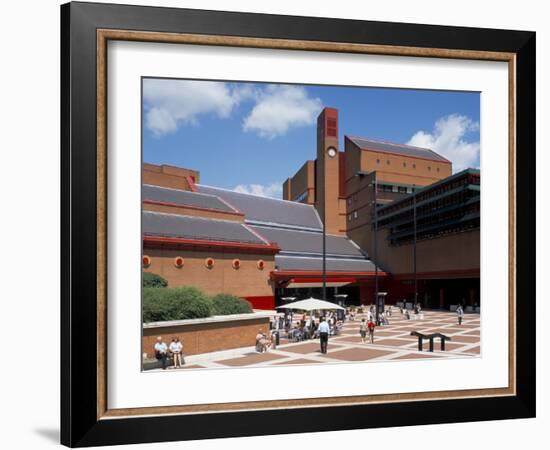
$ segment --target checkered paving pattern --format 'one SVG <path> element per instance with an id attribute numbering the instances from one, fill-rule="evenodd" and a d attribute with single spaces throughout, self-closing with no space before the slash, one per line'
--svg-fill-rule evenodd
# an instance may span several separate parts
<path id="1" fill-rule="evenodd" d="M 319 340 L 293 343 L 282 337 L 280 345 L 266 353 L 247 353 L 227 359 L 200 360 L 201 368 L 254 367 L 349 362 L 428 359 L 475 357 L 480 356 L 480 314 L 469 314 L 465 315 L 462 325 L 458 325 L 455 313 L 436 311 L 425 311 L 423 320 L 408 320 L 400 314 L 398 309 L 394 307 L 393 316 L 389 318 L 390 324 L 376 327 L 374 343 L 362 342 L 359 332 L 361 316 L 357 317 L 355 321 L 346 321 L 340 335 L 329 337 L 328 354 L 321 354 Z M 445 351 L 441 351 L 439 338 L 434 341 L 434 352 L 429 352 L 429 342 L 425 339 L 422 352 L 418 351 L 418 339 L 410 334 L 413 330 L 425 334 L 440 332 L 451 339 L 445 343 Z"/>
<path id="2" fill-rule="evenodd" d="M 364 362 L 403 360 L 479 357 L 481 353 L 480 328 L 480 314 L 465 314 L 462 325 L 458 326 L 456 313 L 437 311 L 425 311 L 423 320 L 408 320 L 401 315 L 398 308 L 393 308 L 393 316 L 389 318 L 390 324 L 377 327 L 375 331 L 374 343 L 362 342 L 359 331 L 361 314 L 353 321 L 346 321 L 341 334 L 329 338 L 327 355 L 321 353 L 318 339 L 294 343 L 282 336 L 278 347 L 265 353 L 245 351 L 239 354 L 223 357 L 213 354 L 211 358 L 203 354 L 200 362 L 187 364 L 183 367 L 189 369 L 202 368 L 259 367 L 289 365 L 303 365 L 323 363 Z M 434 340 L 434 352 L 429 352 L 429 342 L 424 340 L 422 352 L 418 348 L 418 338 L 410 335 L 413 330 L 424 334 L 440 333 L 451 338 L 445 344 L 445 351 L 441 351 L 439 338 Z M 294 319 L 300 319 L 296 314 Z"/>

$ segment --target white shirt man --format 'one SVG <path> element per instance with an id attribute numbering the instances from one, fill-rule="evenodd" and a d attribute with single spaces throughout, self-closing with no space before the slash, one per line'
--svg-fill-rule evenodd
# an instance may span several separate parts
<path id="1" fill-rule="evenodd" d="M 318 329 L 319 331 L 319 333 L 328 333 L 330 332 L 330 328 L 328 323 L 326 321 L 322 321 L 319 325 Z"/>
<path id="2" fill-rule="evenodd" d="M 320 338 L 321 353 L 325 354 L 327 351 L 328 342 L 328 338 L 330 331 L 330 327 L 326 320 L 322 320 L 319 325 L 318 329 Z"/>
<path id="3" fill-rule="evenodd" d="M 158 337 L 156 342 L 154 346 L 155 354 L 156 359 L 161 363 L 161 367 L 164 371 L 166 369 L 166 365 L 168 346 L 162 341 L 162 337 Z"/>
<path id="4" fill-rule="evenodd" d="M 166 353 L 168 349 L 167 344 L 161 341 L 156 343 L 155 342 L 154 350 L 162 354 L 166 354 Z"/>

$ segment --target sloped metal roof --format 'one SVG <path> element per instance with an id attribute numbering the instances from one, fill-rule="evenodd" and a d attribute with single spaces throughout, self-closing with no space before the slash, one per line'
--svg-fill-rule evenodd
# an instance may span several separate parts
<path id="1" fill-rule="evenodd" d="M 318 257 L 298 257 L 282 255 L 275 255 L 275 263 L 278 271 L 322 271 L 322 258 Z M 375 266 L 372 261 L 365 259 L 356 259 L 326 258 L 326 270 L 329 272 L 335 271 L 350 272 L 371 272 L 375 270 Z"/>
<path id="2" fill-rule="evenodd" d="M 243 224 L 239 222 L 220 220 L 216 220 L 208 218 L 195 217 L 161 213 L 147 211 L 143 211 L 142 216 L 142 228 L 144 236 L 154 236 L 191 239 L 200 240 L 207 240 L 259 244 L 267 244 L 253 233 Z"/>
<path id="3" fill-rule="evenodd" d="M 227 202 L 233 207 L 244 213 L 246 221 L 267 223 L 322 230 L 322 224 L 313 206 L 296 202 L 288 201 L 242 193 L 198 184 L 197 188 L 200 193 L 218 196 Z"/>
<path id="4" fill-rule="evenodd" d="M 149 200 L 197 207 L 220 210 L 228 212 L 235 212 L 235 210 L 215 196 L 196 192 L 187 191 L 151 185 L 142 185 L 142 196 L 143 200 Z"/>
<path id="5" fill-rule="evenodd" d="M 322 233 L 293 230 L 262 226 L 253 226 L 249 226 L 268 241 L 276 243 L 280 247 L 282 252 L 305 253 L 313 253 L 322 254 L 323 246 L 323 240 Z M 326 235 L 326 253 L 328 254 L 355 257 L 363 257 L 361 251 L 344 236 Z"/>
<path id="6" fill-rule="evenodd" d="M 394 153 L 400 154 L 406 156 L 423 158 L 441 162 L 451 162 L 432 150 L 425 148 L 418 147 L 402 144 L 393 143 L 365 138 L 345 136 L 361 149 L 365 149 L 383 152 Z"/>

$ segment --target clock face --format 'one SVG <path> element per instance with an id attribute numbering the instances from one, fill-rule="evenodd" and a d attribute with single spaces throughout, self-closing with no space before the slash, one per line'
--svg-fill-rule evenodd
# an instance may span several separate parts
<path id="1" fill-rule="evenodd" d="M 327 152 L 329 157 L 333 158 L 334 157 L 335 157 L 337 153 L 336 149 L 332 148 L 329 148 Z"/>

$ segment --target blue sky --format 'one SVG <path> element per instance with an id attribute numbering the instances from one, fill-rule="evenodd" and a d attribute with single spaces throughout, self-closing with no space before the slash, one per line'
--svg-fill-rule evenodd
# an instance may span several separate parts
<path id="1" fill-rule="evenodd" d="M 281 85 L 178 80 L 145 79 L 143 83 L 143 161 L 156 164 L 168 164 L 200 170 L 202 183 L 264 195 L 280 197 L 282 182 L 297 171 L 306 159 L 315 159 L 316 145 L 316 116 L 325 105 L 339 110 L 339 138 L 341 151 L 345 134 L 379 139 L 431 148 L 452 160 L 454 172 L 467 167 L 479 167 L 479 93 L 325 86 Z"/>

